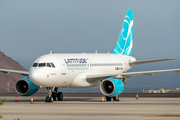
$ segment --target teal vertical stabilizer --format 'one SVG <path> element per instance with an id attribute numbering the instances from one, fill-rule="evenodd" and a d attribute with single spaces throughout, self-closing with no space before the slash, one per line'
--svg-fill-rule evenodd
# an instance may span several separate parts
<path id="1" fill-rule="evenodd" d="M 115 54 L 128 55 L 132 55 L 133 39 L 133 22 L 134 10 L 132 9 L 127 9 L 126 15 L 124 19 L 124 20 L 119 36 L 117 43 L 112 53 Z"/>

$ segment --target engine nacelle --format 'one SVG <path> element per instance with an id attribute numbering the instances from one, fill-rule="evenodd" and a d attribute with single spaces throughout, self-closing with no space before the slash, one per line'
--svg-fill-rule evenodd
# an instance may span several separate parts
<path id="1" fill-rule="evenodd" d="M 120 79 L 115 79 L 109 78 L 103 81 L 102 82 L 100 86 L 100 89 L 102 93 L 106 96 L 110 97 L 114 97 L 118 95 L 123 92 L 124 88 L 124 84 L 123 83 Z"/>
<path id="2" fill-rule="evenodd" d="M 40 87 L 36 85 L 30 81 L 31 80 L 27 78 L 23 78 L 21 79 L 16 82 L 15 89 L 18 94 L 24 96 L 30 96 L 37 92 L 39 88 Z"/>

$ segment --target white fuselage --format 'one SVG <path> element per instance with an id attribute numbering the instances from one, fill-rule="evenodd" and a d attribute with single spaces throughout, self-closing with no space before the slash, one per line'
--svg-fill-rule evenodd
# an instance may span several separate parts
<path id="1" fill-rule="evenodd" d="M 90 74 L 110 74 L 123 73 L 128 71 L 132 66 L 129 65 L 129 62 L 137 61 L 134 57 L 130 56 L 114 54 L 87 54 L 83 53 L 81 54 L 50 54 L 44 55 L 36 59 L 34 63 L 38 63 L 38 65 L 34 67 L 33 66 L 30 68 L 29 75 L 30 80 L 37 85 L 45 87 L 66 87 L 70 88 L 73 87 L 73 88 L 77 87 L 81 88 L 82 87 L 99 87 L 100 82 L 90 83 L 89 84 L 86 80 L 86 76 Z M 51 64 L 49 63 L 53 63 L 55 67 L 49 66 L 49 68 L 47 64 Z M 41 66 L 40 63 L 45 63 L 45 66 Z"/>

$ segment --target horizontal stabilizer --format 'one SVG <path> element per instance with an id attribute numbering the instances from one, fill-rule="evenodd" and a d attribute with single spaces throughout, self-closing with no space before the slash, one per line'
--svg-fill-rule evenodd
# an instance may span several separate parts
<path id="1" fill-rule="evenodd" d="M 155 59 L 147 60 L 137 61 L 131 62 L 128 64 L 133 65 L 144 64 L 148 63 L 157 62 L 171 60 L 175 60 L 175 58 L 166 58 L 164 59 Z"/>

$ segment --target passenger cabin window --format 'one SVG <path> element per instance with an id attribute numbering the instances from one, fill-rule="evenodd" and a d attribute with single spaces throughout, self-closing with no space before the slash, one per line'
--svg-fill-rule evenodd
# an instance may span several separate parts
<path id="1" fill-rule="evenodd" d="M 32 67 L 37 67 L 38 63 L 34 63 Z"/>
<path id="2" fill-rule="evenodd" d="M 38 67 L 45 67 L 46 65 L 46 63 L 39 63 Z"/>

